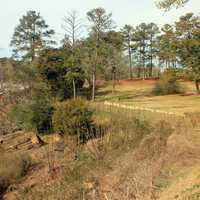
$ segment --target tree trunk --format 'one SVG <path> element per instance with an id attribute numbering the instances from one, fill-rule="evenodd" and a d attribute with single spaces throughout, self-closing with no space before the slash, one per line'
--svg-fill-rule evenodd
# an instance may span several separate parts
<path id="1" fill-rule="evenodd" d="M 149 69 L 149 77 L 153 77 L 153 64 L 151 62 L 151 65 Z"/>
<path id="2" fill-rule="evenodd" d="M 146 74 L 145 62 L 145 58 L 143 58 L 143 65 L 142 63 L 143 67 L 143 80 L 145 80 Z"/>
<path id="3" fill-rule="evenodd" d="M 149 73 L 149 77 L 152 77 L 153 75 L 153 56 L 151 52 L 150 60 L 150 64 Z M 152 51 L 152 50 L 151 49 L 151 51 Z"/>
<path id="4" fill-rule="evenodd" d="M 35 34 L 36 30 L 34 29 L 36 29 L 35 25 L 36 26 L 34 23 L 33 28 L 33 34 L 31 40 L 31 60 L 32 62 L 35 58 L 35 53 L 36 43 L 35 45 L 36 41 L 35 38 L 36 32 Z"/>
<path id="5" fill-rule="evenodd" d="M 141 70 L 142 63 L 142 59 L 141 46 L 140 49 L 139 61 L 138 74 L 138 78 L 142 77 L 141 76 L 141 72 L 142 68 Z"/>
<path id="6" fill-rule="evenodd" d="M 93 72 L 92 79 L 92 101 L 96 100 L 95 99 L 95 95 L 96 85 L 96 74 L 97 73 Z"/>
<path id="7" fill-rule="evenodd" d="M 134 78 L 133 77 L 132 68 L 132 56 L 131 49 L 129 46 L 129 67 L 130 75 L 130 79 Z"/>
<path id="8" fill-rule="evenodd" d="M 145 54 L 146 50 L 145 45 L 145 41 L 143 41 L 144 46 L 143 47 L 143 52 L 142 50 L 143 54 L 142 57 L 143 55 L 142 59 L 143 73 L 143 79 L 144 81 L 146 76 L 146 72 L 145 61 L 146 61 L 145 57 L 146 55 Z"/>
<path id="9" fill-rule="evenodd" d="M 198 94 L 200 94 L 200 88 L 199 83 L 200 85 L 200 78 L 199 80 L 195 80 L 196 89 Z"/>
<path id="10" fill-rule="evenodd" d="M 114 93 L 115 92 L 116 78 L 116 74 L 117 73 L 113 72 L 112 77 L 113 84 L 113 88 L 112 92 Z"/>
<path id="11" fill-rule="evenodd" d="M 75 100 L 76 98 L 76 86 L 74 78 L 73 80 L 73 94 Z"/>
<path id="12" fill-rule="evenodd" d="M 150 63 L 149 76 L 150 77 L 154 76 L 153 75 L 153 51 L 152 42 L 153 44 L 152 40 L 153 40 L 151 35 L 151 50 Z"/>
<path id="13" fill-rule="evenodd" d="M 141 74 L 141 66 L 138 66 L 137 69 L 137 77 L 140 78 Z"/>

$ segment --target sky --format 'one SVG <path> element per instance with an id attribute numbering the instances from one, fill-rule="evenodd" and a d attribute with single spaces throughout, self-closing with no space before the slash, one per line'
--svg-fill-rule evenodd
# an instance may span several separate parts
<path id="1" fill-rule="evenodd" d="M 0 5 L 0 24 L 1 28 L 0 35 L 0 57 L 11 56 L 11 49 L 9 46 L 12 35 L 13 35 L 14 29 L 19 23 L 19 19 L 29 10 L 34 10 L 40 12 L 41 16 L 45 19 L 48 25 L 56 31 L 55 39 L 61 40 L 60 39 L 64 33 L 64 32 L 61 26 L 63 18 L 66 15 L 67 11 L 73 10 L 77 10 L 81 18 L 84 20 L 87 25 L 86 14 L 91 8 L 101 7 L 105 8 L 107 12 L 112 12 L 114 20 L 118 28 L 122 28 L 126 24 L 130 24 L 136 26 L 143 22 L 153 22 L 161 26 L 167 23 L 172 23 L 178 20 L 180 16 L 188 12 L 192 12 L 196 14 L 200 14 L 200 0 L 191 0 L 185 7 L 177 9 L 173 9 L 168 12 L 164 12 L 163 10 L 159 10 L 155 5 L 155 0 L 0 0 L 2 2 Z"/>

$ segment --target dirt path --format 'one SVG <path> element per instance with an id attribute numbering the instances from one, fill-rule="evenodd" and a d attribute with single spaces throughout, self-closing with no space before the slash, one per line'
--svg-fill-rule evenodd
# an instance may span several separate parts
<path id="1" fill-rule="evenodd" d="M 109 106 L 121 108 L 130 110 L 141 111 L 147 111 L 152 113 L 156 113 L 170 115 L 181 117 L 185 117 L 185 115 L 183 114 L 179 114 L 172 112 L 167 112 L 165 111 L 152 109 L 148 108 L 133 106 L 126 105 L 118 103 L 110 102 L 106 101 L 105 100 L 104 105 Z"/>

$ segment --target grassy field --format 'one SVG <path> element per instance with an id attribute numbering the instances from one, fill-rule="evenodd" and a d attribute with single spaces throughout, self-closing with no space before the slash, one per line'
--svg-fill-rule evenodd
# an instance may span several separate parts
<path id="1" fill-rule="evenodd" d="M 152 90 L 156 82 L 151 80 L 140 80 L 138 81 L 121 81 L 117 84 L 114 93 L 112 90 L 112 84 L 106 84 L 99 88 L 97 100 L 100 101 L 105 101 L 118 102 L 124 104 L 136 106 L 141 107 L 167 111 L 182 114 L 186 112 L 196 112 L 200 111 L 200 95 L 196 95 L 195 86 L 193 82 L 180 82 L 186 92 L 184 94 L 170 95 L 160 96 L 156 96 L 152 94 Z"/>

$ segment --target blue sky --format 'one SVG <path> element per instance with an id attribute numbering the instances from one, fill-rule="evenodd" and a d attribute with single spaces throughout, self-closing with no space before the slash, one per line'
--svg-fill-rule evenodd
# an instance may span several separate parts
<path id="1" fill-rule="evenodd" d="M 166 23 L 172 23 L 178 19 L 182 15 L 188 12 L 193 12 L 200 15 L 200 0 L 192 0 L 183 8 L 178 9 L 173 9 L 167 13 L 157 9 L 155 5 L 154 0 L 6 0 L 2 1 L 0 8 L 0 23 L 1 27 L 0 38 L 0 57 L 7 56 L 11 56 L 11 51 L 9 45 L 14 29 L 18 24 L 20 17 L 25 14 L 27 10 L 34 10 L 39 11 L 44 18 L 50 26 L 52 28 L 57 32 L 56 37 L 59 38 L 63 32 L 61 27 L 62 19 L 66 12 L 73 9 L 77 10 L 82 18 L 84 18 L 87 11 L 93 8 L 98 7 L 103 7 L 109 12 L 113 12 L 113 18 L 119 28 L 126 24 L 130 24 L 135 26 L 142 22 L 155 22 L 160 26 Z"/>

